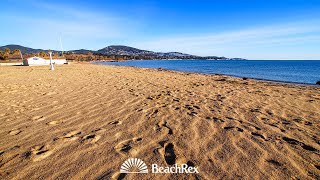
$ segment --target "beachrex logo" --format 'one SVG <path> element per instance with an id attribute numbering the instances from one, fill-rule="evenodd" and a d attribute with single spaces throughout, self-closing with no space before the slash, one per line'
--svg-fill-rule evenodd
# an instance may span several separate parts
<path id="1" fill-rule="evenodd" d="M 189 166 L 186 164 L 180 164 L 182 165 L 174 164 L 173 166 L 167 167 L 158 166 L 157 164 L 152 164 L 151 173 L 199 173 L 198 168 Z M 140 159 L 136 158 L 130 158 L 124 162 L 121 166 L 120 169 L 120 173 L 148 173 L 148 169 L 146 164 Z"/>
<path id="2" fill-rule="evenodd" d="M 147 165 L 140 159 L 136 158 L 130 158 L 124 162 L 121 166 L 120 169 L 120 173 L 148 173 Z"/>

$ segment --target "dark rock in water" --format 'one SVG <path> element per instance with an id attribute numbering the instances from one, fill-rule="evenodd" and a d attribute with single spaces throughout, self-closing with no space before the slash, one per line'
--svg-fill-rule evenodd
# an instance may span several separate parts
<path id="1" fill-rule="evenodd" d="M 317 81 L 316 84 L 319 85 L 320 85 L 320 81 Z"/>
<path id="2" fill-rule="evenodd" d="M 246 77 L 241 78 L 244 80 L 245 80 L 249 79 Z"/>

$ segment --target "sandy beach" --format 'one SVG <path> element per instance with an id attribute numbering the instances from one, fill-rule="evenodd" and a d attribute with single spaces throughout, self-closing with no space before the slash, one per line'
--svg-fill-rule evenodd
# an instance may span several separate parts
<path id="1" fill-rule="evenodd" d="M 41 67 L 28 67 L 16 66 L 0 67 L 0 179 L 122 179 L 158 179 L 162 178 L 181 179 L 314 179 L 320 178 L 320 87 L 275 83 L 217 75 L 208 75 L 174 72 L 164 70 L 82 64 L 56 66 L 56 71 L 49 71 L 47 66 Z M 130 157 L 139 158 L 145 162 L 150 170 L 151 164 L 155 163 L 162 166 L 170 166 L 174 164 L 186 164 L 199 170 L 198 174 L 120 174 L 120 165 Z"/>

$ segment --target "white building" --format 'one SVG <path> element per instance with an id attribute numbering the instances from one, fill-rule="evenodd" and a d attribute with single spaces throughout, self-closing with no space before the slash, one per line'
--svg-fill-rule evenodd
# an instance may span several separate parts
<path id="1" fill-rule="evenodd" d="M 46 65 L 50 65 L 50 60 L 45 59 L 38 57 L 35 56 L 35 57 L 28 58 L 27 60 L 23 60 L 23 65 L 26 66 L 37 66 Z M 52 63 L 54 64 L 58 64 L 58 65 L 62 64 L 66 64 L 67 63 L 66 59 L 52 59 Z"/>

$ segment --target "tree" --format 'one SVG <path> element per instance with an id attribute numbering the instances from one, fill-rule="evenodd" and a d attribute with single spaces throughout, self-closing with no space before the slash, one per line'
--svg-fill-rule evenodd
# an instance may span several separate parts
<path id="1" fill-rule="evenodd" d="M 2 50 L 1 52 L 0 50 L 0 59 L 3 60 L 4 59 L 3 54 Z"/>
<path id="2" fill-rule="evenodd" d="M 5 51 L 0 51 L 0 59 L 4 60 L 8 58 L 9 54 Z"/>
<path id="3" fill-rule="evenodd" d="M 11 53 L 12 55 L 16 55 L 20 54 L 20 50 L 18 49 L 14 49 Z"/>
<path id="4" fill-rule="evenodd" d="M 10 54 L 10 49 L 8 48 L 4 48 L 4 51 L 3 52 L 8 55 Z"/>
<path id="5" fill-rule="evenodd" d="M 41 57 L 46 57 L 47 53 L 42 51 L 39 53 L 40 58 Z"/>

